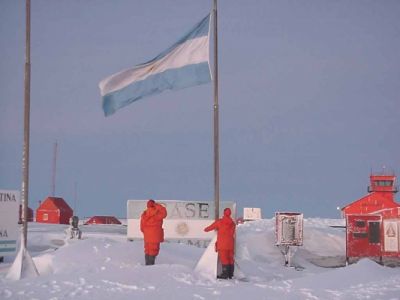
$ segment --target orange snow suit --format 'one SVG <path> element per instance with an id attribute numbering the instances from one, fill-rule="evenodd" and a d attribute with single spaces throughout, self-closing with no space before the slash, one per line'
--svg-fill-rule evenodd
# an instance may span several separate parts
<path id="1" fill-rule="evenodd" d="M 207 232 L 213 230 L 217 230 L 217 235 L 216 250 L 218 253 L 222 265 L 230 265 L 234 264 L 234 246 L 235 224 L 231 217 L 231 211 L 228 207 L 224 211 L 224 216 L 213 223 L 209 226 L 203 230 Z"/>
<path id="2" fill-rule="evenodd" d="M 142 213 L 141 218 L 140 228 L 143 233 L 144 237 L 144 244 L 145 254 L 153 256 L 159 255 L 160 243 L 164 241 L 164 232 L 162 227 L 163 223 L 163 219 L 167 217 L 167 211 L 165 207 L 160 204 L 156 203 L 152 200 L 147 202 L 147 209 Z"/>

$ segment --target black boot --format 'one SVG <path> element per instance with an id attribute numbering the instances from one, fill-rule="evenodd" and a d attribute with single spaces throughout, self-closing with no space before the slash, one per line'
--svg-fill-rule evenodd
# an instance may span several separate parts
<path id="1" fill-rule="evenodd" d="M 228 275 L 229 279 L 232 279 L 234 274 L 234 264 L 230 264 L 232 265 L 229 265 L 229 277 Z"/>
<path id="2" fill-rule="evenodd" d="M 145 265 L 150 265 L 151 264 L 150 261 L 150 255 L 146 254 L 145 255 Z"/>
<path id="3" fill-rule="evenodd" d="M 149 255 L 149 265 L 154 265 L 155 264 L 155 260 L 156 256 L 153 256 Z"/>
<path id="4" fill-rule="evenodd" d="M 229 278 L 229 265 L 222 265 L 222 273 L 216 277 L 219 279 L 225 279 Z"/>

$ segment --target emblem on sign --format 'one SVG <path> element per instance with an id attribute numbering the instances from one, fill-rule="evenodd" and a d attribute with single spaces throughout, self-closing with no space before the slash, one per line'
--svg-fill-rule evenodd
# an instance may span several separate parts
<path id="1" fill-rule="evenodd" d="M 390 223 L 386 232 L 386 235 L 389 237 L 396 237 L 396 232 L 394 228 L 393 229 L 393 224 Z"/>
<path id="2" fill-rule="evenodd" d="M 182 236 L 184 236 L 189 232 L 189 228 L 186 222 L 182 222 L 178 224 L 177 225 L 175 230 L 176 232 L 177 233 Z"/>

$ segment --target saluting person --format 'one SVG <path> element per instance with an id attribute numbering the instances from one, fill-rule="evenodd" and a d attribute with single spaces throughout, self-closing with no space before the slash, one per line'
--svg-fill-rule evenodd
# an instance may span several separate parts
<path id="1" fill-rule="evenodd" d="M 156 256 L 159 254 L 160 247 L 160 243 L 164 241 L 164 232 L 162 227 L 163 223 L 163 219 L 167 217 L 167 211 L 165 207 L 151 199 L 147 203 L 147 209 L 142 213 L 141 217 L 140 228 L 143 233 L 144 238 L 145 265 L 154 265 Z"/>

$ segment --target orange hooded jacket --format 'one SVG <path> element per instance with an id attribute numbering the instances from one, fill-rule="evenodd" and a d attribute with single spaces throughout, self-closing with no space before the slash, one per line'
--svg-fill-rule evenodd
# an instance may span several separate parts
<path id="1" fill-rule="evenodd" d="M 213 223 L 209 226 L 204 229 L 207 233 L 208 231 L 217 230 L 217 238 L 216 249 L 217 251 L 222 250 L 234 250 L 234 246 L 235 224 L 231 217 L 231 211 L 228 207 L 224 211 L 224 216 Z"/>
<path id="2" fill-rule="evenodd" d="M 146 210 L 142 213 L 141 218 L 140 228 L 144 235 L 144 243 L 159 243 L 164 241 L 164 232 L 162 227 L 163 223 L 163 219 L 167 217 L 167 211 L 165 207 L 160 204 L 153 202 L 149 202 Z"/>

